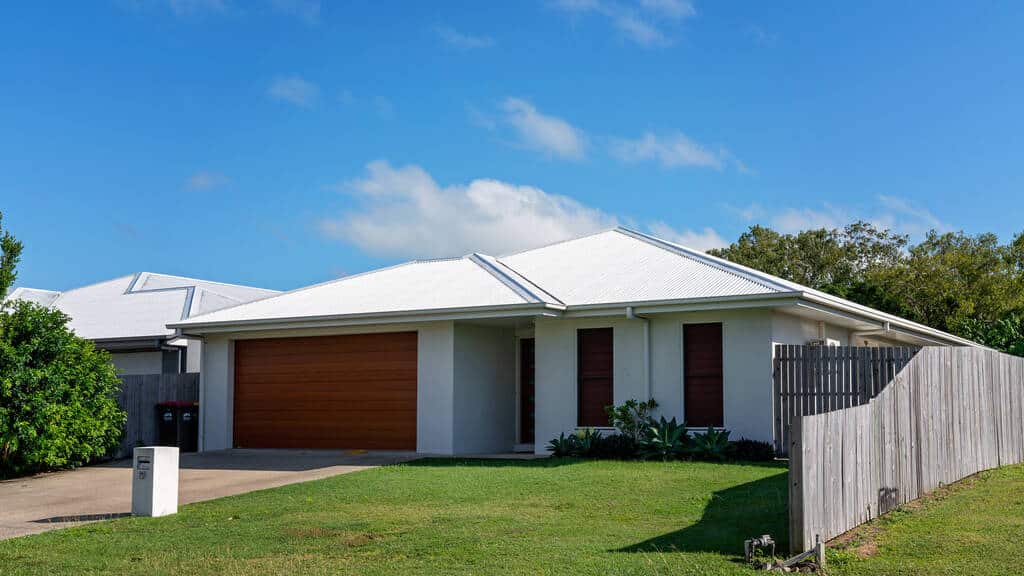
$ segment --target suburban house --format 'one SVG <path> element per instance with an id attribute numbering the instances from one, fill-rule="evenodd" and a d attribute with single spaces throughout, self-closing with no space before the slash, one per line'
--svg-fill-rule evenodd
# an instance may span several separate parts
<path id="1" fill-rule="evenodd" d="M 772 364 L 774 344 L 973 346 L 972 342 L 631 230 L 619 228 L 503 257 L 475 253 L 460 258 L 415 261 L 304 288 L 171 323 L 179 337 L 202 338 L 200 450 L 246 447 L 410 449 L 425 453 L 464 454 L 531 450 L 544 454 L 547 440 L 580 427 L 607 427 L 604 406 L 632 399 L 656 398 L 662 415 L 679 419 L 694 427 L 726 427 L 737 437 L 773 440 Z"/>
<path id="2" fill-rule="evenodd" d="M 21 287 L 13 290 L 8 298 L 29 301 L 61 311 L 70 317 L 69 326 L 78 336 L 92 340 L 98 347 L 109 351 L 113 362 L 122 375 L 200 372 L 201 344 L 199 340 L 182 338 L 166 326 L 170 322 L 279 294 L 275 291 L 146 272 L 141 272 L 62 292 Z"/>

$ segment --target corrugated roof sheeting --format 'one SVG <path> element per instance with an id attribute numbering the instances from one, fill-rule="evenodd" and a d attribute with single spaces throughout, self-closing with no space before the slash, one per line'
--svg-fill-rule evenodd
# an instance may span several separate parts
<path id="1" fill-rule="evenodd" d="M 271 298 L 197 317 L 202 323 L 211 322 L 341 315 L 520 304 L 527 302 L 511 288 L 482 267 L 468 258 L 417 261 L 289 292 Z"/>
<path id="2" fill-rule="evenodd" d="M 11 298 L 27 299 L 61 311 L 70 317 L 69 327 L 78 335 L 91 340 L 162 337 L 175 333 L 165 325 L 203 311 L 211 311 L 243 303 L 278 293 L 271 290 L 223 284 L 187 278 L 142 272 L 62 292 L 54 292 L 25 288 L 21 288 L 11 293 Z M 37 292 L 57 295 L 45 302 L 32 298 Z"/>
<path id="3" fill-rule="evenodd" d="M 764 284 L 722 269 L 695 258 L 684 256 L 620 232 L 614 230 L 570 241 L 560 243 L 504 257 L 499 260 L 552 294 L 568 306 L 613 303 L 767 294 L 779 291 Z"/>
<path id="4" fill-rule="evenodd" d="M 43 306 L 48 306 L 62 294 L 58 291 L 43 290 L 30 288 L 17 288 L 8 295 L 8 300 L 21 300 L 34 303 Z"/>

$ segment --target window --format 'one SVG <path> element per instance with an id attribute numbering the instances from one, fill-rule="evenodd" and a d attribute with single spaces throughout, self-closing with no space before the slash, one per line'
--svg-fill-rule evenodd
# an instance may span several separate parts
<path id="1" fill-rule="evenodd" d="M 578 385 L 578 426 L 593 427 L 608 426 L 608 419 L 604 409 L 613 403 L 613 328 L 598 328 L 596 329 L 581 329 L 577 331 L 578 359 L 577 369 Z"/>
<path id="2" fill-rule="evenodd" d="M 687 426 L 698 427 L 714 426 L 719 427 L 724 426 L 723 393 L 723 358 L 722 323 L 684 324 L 684 389 L 685 419 Z"/>

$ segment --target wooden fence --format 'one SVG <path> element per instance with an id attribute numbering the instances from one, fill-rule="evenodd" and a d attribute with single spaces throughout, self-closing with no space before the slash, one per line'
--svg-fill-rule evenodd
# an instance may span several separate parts
<path id="1" fill-rule="evenodd" d="M 790 543 L 795 550 L 805 550 L 813 546 L 816 534 L 826 541 L 937 488 L 986 469 L 1024 461 L 1024 359 L 979 348 L 923 348 L 869 404 L 794 419 L 790 463 Z"/>
<path id="2" fill-rule="evenodd" d="M 157 439 L 156 416 L 156 405 L 161 402 L 174 401 L 199 401 L 199 373 L 175 374 L 133 375 L 121 376 L 122 389 L 118 399 L 119 406 L 127 412 L 128 418 L 125 429 L 125 435 L 121 444 L 114 454 L 114 458 L 122 458 L 130 456 L 135 446 L 156 444 Z"/>
<path id="3" fill-rule="evenodd" d="M 804 415 L 818 414 L 865 404 L 877 395 L 910 360 L 920 349 L 907 347 L 856 347 L 776 345 L 774 357 L 775 448 L 778 455 L 788 455 L 790 429 L 792 422 Z"/>

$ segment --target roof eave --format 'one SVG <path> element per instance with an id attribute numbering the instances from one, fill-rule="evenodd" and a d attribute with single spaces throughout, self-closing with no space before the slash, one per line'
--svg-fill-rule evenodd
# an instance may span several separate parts
<path id="1" fill-rule="evenodd" d="M 510 305 L 380 312 L 354 314 L 255 319 L 213 322 L 183 322 L 171 323 L 166 326 L 184 335 L 221 332 L 231 332 L 253 328 L 287 329 L 321 327 L 332 327 L 438 321 L 500 318 L 517 316 L 560 315 L 566 307 L 548 303 L 523 303 Z"/>
<path id="2" fill-rule="evenodd" d="M 723 309 L 784 306 L 794 304 L 799 293 L 794 292 L 776 292 L 772 293 L 677 299 L 631 301 L 578 305 L 569 305 L 562 315 L 567 318 L 578 317 L 620 315 L 626 307 L 632 308 L 636 314 L 652 314 Z"/>
<path id="3" fill-rule="evenodd" d="M 978 343 L 914 322 L 864 306 L 844 301 L 839 298 L 813 292 L 802 292 L 799 299 L 810 303 L 819 305 L 864 319 L 870 320 L 880 324 L 884 328 L 887 324 L 890 330 L 937 344 L 983 347 Z"/>

